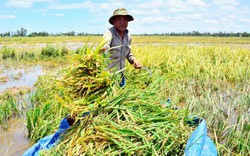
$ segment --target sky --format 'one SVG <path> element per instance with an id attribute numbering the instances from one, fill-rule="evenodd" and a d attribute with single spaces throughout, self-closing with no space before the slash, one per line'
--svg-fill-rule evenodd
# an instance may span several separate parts
<path id="1" fill-rule="evenodd" d="M 174 32 L 178 33 L 195 31 L 215 33 L 218 32 L 246 32 L 250 33 L 250 0 L 91 0 L 8 0 L 0 0 L 0 33 L 11 31 L 16 31 L 22 28 L 26 29 L 28 33 L 45 31 L 49 33 L 56 33 L 74 31 L 78 33 L 82 32 L 89 33 L 103 33 L 113 25 L 109 24 L 108 20 L 112 15 L 114 10 L 118 8 L 126 8 L 129 14 L 134 17 L 134 21 L 129 22 L 128 28 L 131 34 L 158 33 L 169 33 Z"/>

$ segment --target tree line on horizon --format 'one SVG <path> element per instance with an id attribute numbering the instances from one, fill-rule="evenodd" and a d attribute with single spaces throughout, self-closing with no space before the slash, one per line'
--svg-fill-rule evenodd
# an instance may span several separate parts
<path id="1" fill-rule="evenodd" d="M 191 32 L 187 32 L 177 33 L 173 32 L 169 33 L 154 33 L 134 34 L 132 35 L 139 36 L 205 36 L 224 37 L 250 37 L 250 33 L 246 32 L 218 32 L 214 33 L 206 32 L 193 31 Z M 20 29 L 20 30 L 9 32 L 11 31 L 7 32 L 0 33 L 0 37 L 14 37 L 25 36 L 29 37 L 44 36 L 101 36 L 104 34 L 96 33 L 90 33 L 82 32 L 78 33 L 74 31 L 55 33 L 49 33 L 45 31 L 39 32 L 33 32 L 29 34 L 28 33 L 27 29 L 23 28 Z"/>

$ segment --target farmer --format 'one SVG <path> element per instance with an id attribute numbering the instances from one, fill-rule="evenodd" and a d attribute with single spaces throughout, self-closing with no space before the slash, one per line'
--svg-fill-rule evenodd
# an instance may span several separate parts
<path id="1" fill-rule="evenodd" d="M 130 36 L 128 29 L 127 31 L 128 23 L 129 22 L 135 20 L 132 16 L 127 13 L 126 9 L 122 8 L 119 8 L 114 11 L 112 16 L 109 19 L 109 23 L 114 26 L 108 29 L 108 30 L 103 36 L 106 42 L 107 41 L 105 45 L 102 47 L 101 52 L 109 52 L 110 56 L 110 63 L 107 68 L 117 71 L 121 70 L 121 75 L 122 81 L 120 84 L 121 88 L 125 85 L 126 81 L 124 74 L 125 63 L 127 59 L 130 64 L 134 66 L 135 69 L 141 69 L 142 67 L 141 63 L 140 62 L 136 60 L 131 51 L 131 34 Z"/>

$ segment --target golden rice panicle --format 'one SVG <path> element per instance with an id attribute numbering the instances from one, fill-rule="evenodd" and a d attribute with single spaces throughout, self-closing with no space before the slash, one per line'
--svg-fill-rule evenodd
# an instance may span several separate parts
<path id="1" fill-rule="evenodd" d="M 112 83 L 112 76 L 107 70 L 107 68 L 108 60 L 106 56 L 99 54 L 100 45 L 98 45 L 98 47 L 94 50 L 93 51 L 93 46 L 89 48 L 85 48 L 84 53 L 80 54 L 76 54 L 71 57 L 72 66 L 71 66 L 65 70 L 65 74 L 62 81 L 65 88 L 67 88 L 70 93 L 73 93 L 74 97 L 84 97 L 89 98 L 87 97 L 93 98 L 93 96 L 97 96 L 100 95 L 111 87 Z"/>

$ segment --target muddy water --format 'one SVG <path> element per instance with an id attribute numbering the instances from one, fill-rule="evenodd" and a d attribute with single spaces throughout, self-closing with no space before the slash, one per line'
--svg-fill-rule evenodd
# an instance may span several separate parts
<path id="1" fill-rule="evenodd" d="M 0 129 L 0 155 L 3 156 L 19 156 L 23 154 L 29 147 L 29 142 L 27 136 L 28 132 L 26 126 L 22 120 L 18 118 L 14 118 L 9 121 L 9 126 L 7 130 Z"/>
<path id="2" fill-rule="evenodd" d="M 25 117 L 21 117 L 19 118 L 14 118 L 9 120 L 8 123 L 8 128 L 7 130 L 0 127 L 0 156 L 19 156 L 23 154 L 29 147 L 29 141 L 27 137 L 28 133 L 24 120 L 25 120 Z M 34 83 L 37 81 L 39 76 L 44 74 L 44 73 L 41 66 L 37 65 L 38 66 L 20 68 L 16 69 L 17 68 L 10 68 L 6 69 L 5 70 L 3 66 L 0 66 L 0 77 L 5 77 L 4 81 L 0 81 L 0 94 L 6 91 L 10 91 L 13 93 L 20 88 L 32 88 L 34 87 Z M 19 101 L 21 102 L 25 102 L 27 105 L 29 100 L 25 101 Z M 28 95 L 23 95 L 26 96 Z"/>
<path id="3" fill-rule="evenodd" d="M 6 82 L 0 82 L 0 93 L 5 91 L 7 88 L 18 87 L 24 87 L 22 86 L 29 87 L 33 87 L 38 78 L 38 76 L 43 74 L 43 71 L 41 66 L 37 65 L 37 66 L 26 68 L 21 68 L 17 69 L 13 68 L 7 69 L 2 69 L 2 71 L 0 74 L 1 77 L 4 77 Z"/>

